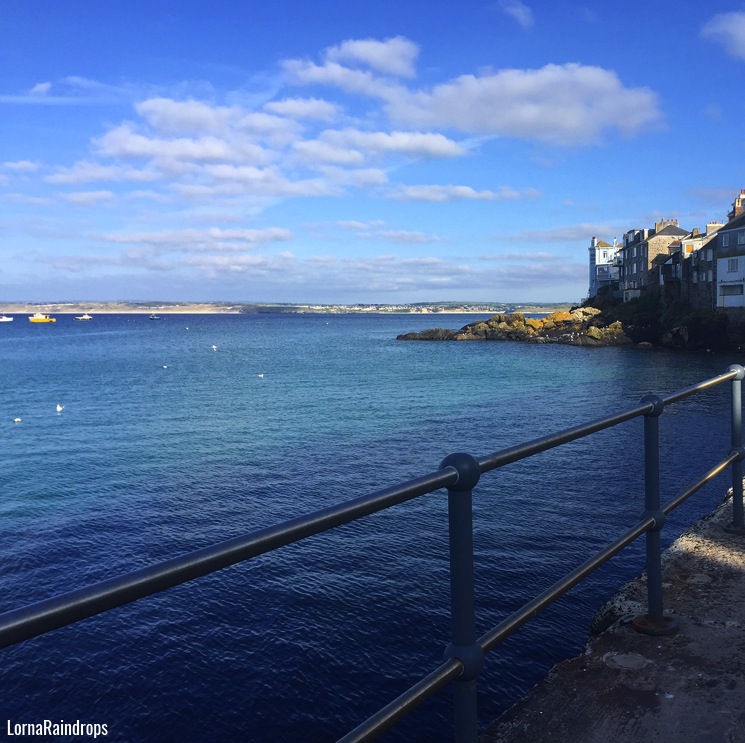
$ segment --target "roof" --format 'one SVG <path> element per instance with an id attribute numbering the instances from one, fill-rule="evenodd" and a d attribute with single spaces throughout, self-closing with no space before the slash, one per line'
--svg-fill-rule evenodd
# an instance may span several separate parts
<path id="1" fill-rule="evenodd" d="M 728 222 L 718 231 L 719 233 L 734 229 L 745 227 L 745 211 L 739 215 Z"/>
<path id="2" fill-rule="evenodd" d="M 659 231 L 654 233 L 654 235 L 650 235 L 650 238 L 660 236 L 662 235 L 667 236 L 675 236 L 682 237 L 686 236 L 690 234 L 690 232 L 679 227 L 674 225 L 668 225 Z"/>
<path id="3" fill-rule="evenodd" d="M 614 247 L 601 239 L 600 241 L 598 241 L 595 247 L 605 248 L 609 248 Z"/>

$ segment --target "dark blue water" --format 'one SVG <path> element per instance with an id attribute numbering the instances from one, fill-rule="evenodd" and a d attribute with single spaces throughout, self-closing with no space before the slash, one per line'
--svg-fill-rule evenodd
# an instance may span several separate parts
<path id="1" fill-rule="evenodd" d="M 666 393 L 721 372 L 738 358 L 508 343 L 408 343 L 394 340 L 397 334 L 441 324 L 456 329 L 475 317 L 320 315 L 168 316 L 157 322 L 142 316 L 98 316 L 86 324 L 61 315 L 55 325 L 33 325 L 21 317 L 0 326 L 3 392 L 0 402 L 3 462 L 0 472 L 0 612 L 61 593 L 431 471 L 453 450 L 480 455 L 631 406 L 646 392 Z M 449 635 L 446 496 L 441 492 L 0 652 L 0 722 L 77 721 L 107 723 L 110 739 L 125 741 L 332 741 L 344 734 L 438 665 Z M 635 522 L 643 508 L 641 420 L 483 476 L 474 502 L 478 630 L 484 632 Z M 580 650 L 592 612 L 624 581 L 643 567 L 642 543 L 617 558 L 486 659 L 479 703 L 485 725 L 544 675 L 552 664 Z M 665 501 L 724 456 L 729 449 L 728 392 L 724 387 L 668 409 L 661 420 Z M 449 691 L 444 691 L 383 739 L 405 741 L 449 740 L 452 714 Z M 728 483 L 721 477 L 672 516 L 663 534 L 667 542 L 720 500 Z"/>

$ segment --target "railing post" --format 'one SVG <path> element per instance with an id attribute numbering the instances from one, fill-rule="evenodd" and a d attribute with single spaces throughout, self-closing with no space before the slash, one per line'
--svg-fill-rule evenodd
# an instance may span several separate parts
<path id="1" fill-rule="evenodd" d="M 452 641 L 445 651 L 445 658 L 457 658 L 463 665 L 463 673 L 456 679 L 454 697 L 455 743 L 477 743 L 478 734 L 477 715 L 476 679 L 483 666 L 484 652 L 476 641 L 473 560 L 472 491 L 480 477 L 480 469 L 476 459 L 467 454 L 459 453 L 448 456 L 441 464 L 441 468 L 452 467 L 458 472 L 458 481 L 448 489 L 450 568 L 452 628 Z"/>
<path id="2" fill-rule="evenodd" d="M 745 368 L 739 365 L 731 365 L 726 371 L 737 371 L 737 376 L 732 380 L 731 395 L 731 439 L 732 451 L 739 451 L 742 455 L 742 407 L 741 384 L 742 380 L 745 376 Z M 732 463 L 732 491 L 733 519 L 732 524 L 724 527 L 725 531 L 736 534 L 745 535 L 745 522 L 743 504 L 743 473 L 742 456 Z"/>
<path id="3" fill-rule="evenodd" d="M 664 524 L 665 519 L 660 502 L 659 418 L 664 408 L 663 400 L 657 395 L 647 395 L 641 398 L 640 403 L 652 403 L 653 410 L 644 415 L 644 461 L 645 483 L 645 516 L 652 516 L 656 523 L 646 531 L 646 561 L 648 604 L 648 613 L 633 619 L 633 626 L 637 631 L 652 635 L 671 635 L 677 632 L 679 628 L 678 621 L 663 612 L 661 552 L 660 532 Z"/>

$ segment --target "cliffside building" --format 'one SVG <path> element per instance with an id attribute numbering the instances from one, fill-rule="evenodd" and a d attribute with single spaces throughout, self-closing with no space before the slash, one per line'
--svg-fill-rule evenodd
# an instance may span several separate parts
<path id="1" fill-rule="evenodd" d="M 633 229 L 624 234 L 621 256 L 621 283 L 624 301 L 638 297 L 642 290 L 658 291 L 660 267 L 676 249 L 680 249 L 679 241 L 690 233 L 679 227 L 677 219 L 657 221 L 654 229 Z"/>
<path id="2" fill-rule="evenodd" d="M 594 298 L 602 288 L 608 287 L 613 291 L 619 290 L 620 260 L 619 255 L 621 247 L 614 238 L 613 246 L 593 236 L 589 249 L 589 287 L 588 298 Z"/>
<path id="3" fill-rule="evenodd" d="M 732 210 L 728 214 L 729 221 L 717 232 L 715 253 L 716 261 L 716 307 L 735 311 L 728 313 L 738 316 L 738 320 L 745 320 L 745 189 L 734 201 Z"/>

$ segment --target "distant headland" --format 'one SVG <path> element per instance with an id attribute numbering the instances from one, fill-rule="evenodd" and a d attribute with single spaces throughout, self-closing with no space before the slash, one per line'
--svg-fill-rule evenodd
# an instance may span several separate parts
<path id="1" fill-rule="evenodd" d="M 83 301 L 35 303 L 13 303 L 0 301 L 0 312 L 10 314 L 22 314 L 39 312 L 50 314 L 82 313 L 99 314 L 151 313 L 168 314 L 241 314 L 285 313 L 302 314 L 440 314 L 447 313 L 454 314 L 513 313 L 518 312 L 532 314 L 548 313 L 570 308 L 570 304 L 473 302 L 426 302 L 407 304 L 301 304 L 279 303 L 232 303 L 212 302 L 208 303 L 111 301 L 107 302 L 89 302 Z"/>

